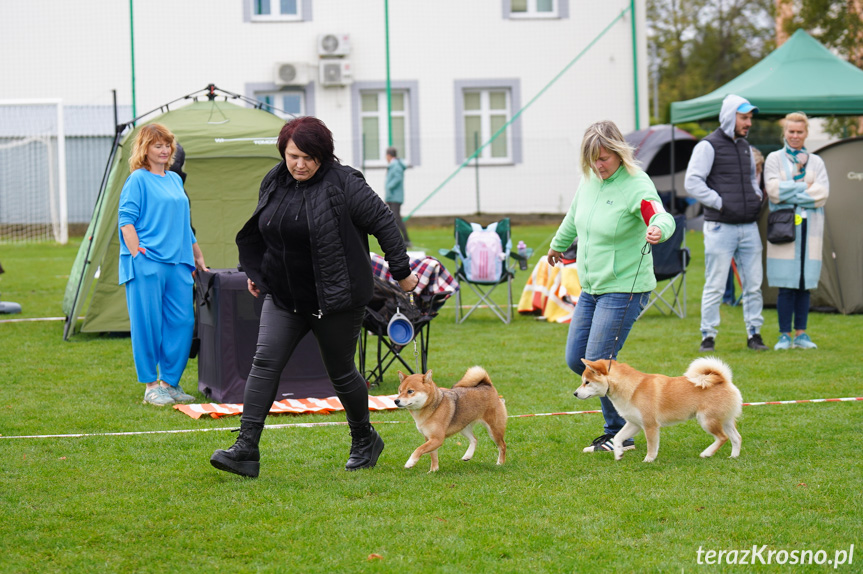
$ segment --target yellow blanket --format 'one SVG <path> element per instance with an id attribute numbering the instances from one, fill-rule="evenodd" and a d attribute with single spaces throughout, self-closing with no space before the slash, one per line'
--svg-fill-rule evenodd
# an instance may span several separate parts
<path id="1" fill-rule="evenodd" d="M 541 258 L 536 265 L 524 289 L 517 308 L 519 313 L 539 315 L 550 322 L 563 323 L 569 323 L 574 309 L 581 291 L 575 261 L 552 268 L 545 258 Z"/>

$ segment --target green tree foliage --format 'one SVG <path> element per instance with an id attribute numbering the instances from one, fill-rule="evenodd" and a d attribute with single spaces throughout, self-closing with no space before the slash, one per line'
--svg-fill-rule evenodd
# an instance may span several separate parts
<path id="1" fill-rule="evenodd" d="M 659 117 L 652 118 L 652 123 L 668 123 L 670 118 L 670 103 L 693 98 L 709 93 L 748 69 L 768 54 L 774 47 L 773 0 L 647 0 L 648 40 L 656 57 L 654 64 L 658 77 Z"/>
<path id="2" fill-rule="evenodd" d="M 792 0 L 794 17 L 783 23 L 784 30 L 790 35 L 799 28 L 804 29 L 823 44 L 856 66 L 863 69 L 863 3 L 858 0 Z M 834 117 L 826 118 L 824 129 L 833 136 L 850 137 L 862 134 L 861 117 Z"/>

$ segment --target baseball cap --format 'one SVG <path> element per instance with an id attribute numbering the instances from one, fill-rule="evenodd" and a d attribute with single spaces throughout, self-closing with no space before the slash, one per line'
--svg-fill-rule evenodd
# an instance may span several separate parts
<path id="1" fill-rule="evenodd" d="M 745 102 L 739 106 L 736 113 L 743 113 L 743 114 L 751 112 L 756 114 L 759 111 L 757 107 L 748 102 Z"/>

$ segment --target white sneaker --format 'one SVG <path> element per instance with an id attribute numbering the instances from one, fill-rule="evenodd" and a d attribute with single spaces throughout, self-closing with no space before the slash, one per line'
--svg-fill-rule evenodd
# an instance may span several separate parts
<path id="1" fill-rule="evenodd" d="M 146 404 L 151 404 L 157 406 L 163 406 L 173 404 L 176 402 L 167 391 L 167 389 L 161 386 L 156 386 L 156 387 L 146 390 L 143 401 Z"/>
<path id="2" fill-rule="evenodd" d="M 176 386 L 160 387 L 164 389 L 173 400 L 174 402 L 179 403 L 186 403 L 196 401 L 195 397 L 185 392 L 179 384 Z"/>

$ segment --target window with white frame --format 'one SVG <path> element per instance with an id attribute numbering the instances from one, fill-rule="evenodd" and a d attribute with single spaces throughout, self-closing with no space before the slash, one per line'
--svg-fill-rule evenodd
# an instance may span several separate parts
<path id="1" fill-rule="evenodd" d="M 560 18 L 565 17 L 568 10 L 568 0 L 503 0 L 505 16 L 509 18 Z"/>
<path id="2" fill-rule="evenodd" d="M 303 21 L 302 0 L 251 0 L 251 21 Z"/>
<path id="3" fill-rule="evenodd" d="M 364 166 L 386 166 L 385 150 L 390 144 L 390 122 L 392 131 L 392 145 L 398 150 L 398 154 L 405 162 L 410 163 L 411 151 L 408 146 L 410 129 L 409 98 L 406 90 L 391 90 L 391 123 L 388 119 L 387 90 L 361 90 L 360 95 L 361 155 Z"/>
<path id="4" fill-rule="evenodd" d="M 477 157 L 481 163 L 513 163 L 511 130 L 508 126 L 498 133 L 509 121 L 512 115 L 511 92 L 509 88 L 480 89 L 472 88 L 463 90 L 463 131 L 464 159 L 472 157 L 478 148 L 482 148 Z M 496 135 L 494 140 L 490 141 Z"/>
<path id="5" fill-rule="evenodd" d="M 305 90 L 277 90 L 273 91 L 263 91 L 255 92 L 254 97 L 265 105 L 260 108 L 271 113 L 287 120 L 296 117 L 306 115 L 305 94 Z"/>

